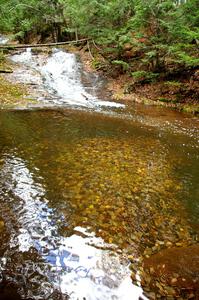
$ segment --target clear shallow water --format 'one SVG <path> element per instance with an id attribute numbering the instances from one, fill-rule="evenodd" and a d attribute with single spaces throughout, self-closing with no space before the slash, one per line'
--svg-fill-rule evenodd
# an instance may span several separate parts
<path id="1" fill-rule="evenodd" d="M 12 59 L 22 64 L 11 76 L 32 86 L 39 100 L 36 111 L 0 111 L 0 202 L 1 206 L 0 219 L 0 239 L 1 271 L 2 281 L 16 283 L 20 297 L 35 299 L 66 299 L 68 294 L 73 299 L 140 299 L 146 299 L 140 284 L 147 293 L 147 288 L 142 282 L 142 258 L 167 248 L 179 244 L 186 246 L 197 242 L 199 206 L 198 202 L 199 154 L 198 150 L 199 132 L 198 120 L 166 109 L 136 105 L 131 108 L 121 106 L 117 103 L 106 101 L 102 102 L 95 87 L 96 81 L 85 87 L 81 80 L 80 65 L 73 54 L 55 50 L 51 55 L 34 54 L 30 51 L 15 55 Z M 129 253 L 133 262 L 130 269 Z"/>
<path id="2" fill-rule="evenodd" d="M 83 228 L 74 228 L 75 231 L 84 234 L 85 238 L 80 235 L 74 234 L 69 238 L 65 238 L 58 234 L 57 229 L 55 211 L 47 206 L 46 201 L 39 201 L 43 196 L 44 190 L 37 184 L 35 184 L 29 171 L 21 160 L 14 158 L 8 162 L 8 168 L 12 165 L 12 180 L 16 185 L 13 189 L 14 195 L 20 198 L 24 203 L 18 205 L 17 210 L 24 213 L 18 215 L 19 230 L 18 234 L 14 235 L 10 242 L 11 248 L 18 244 L 19 252 L 23 253 L 31 251 L 31 248 L 35 248 L 49 267 L 47 274 L 51 279 L 52 287 L 47 284 L 45 297 L 52 292 L 53 287 L 57 287 L 62 293 L 67 293 L 71 295 L 71 299 L 83 298 L 83 296 L 89 299 L 110 299 L 115 293 L 121 299 L 127 299 L 126 288 L 132 293 L 133 289 L 131 285 L 131 281 L 128 277 L 129 273 L 127 264 L 122 266 L 117 256 L 110 255 L 110 251 L 103 250 L 99 250 L 89 244 L 93 244 L 99 247 L 107 248 L 104 242 L 99 239 L 95 238 L 94 234 L 87 234 Z M 109 274 L 108 270 L 103 271 L 103 267 L 112 267 L 116 268 L 118 275 Z M 64 222 L 64 217 L 58 220 Z M 6 173 L 9 172 L 6 167 Z M 99 287 L 103 284 L 103 288 Z"/>
<path id="3" fill-rule="evenodd" d="M 46 299 L 57 289 L 62 295 L 70 295 L 70 299 L 113 299 L 130 299 L 133 293 L 136 300 L 142 293 L 141 289 L 132 285 L 130 277 L 129 263 L 127 260 L 122 262 L 118 254 L 114 253 L 111 249 L 116 249 L 114 245 L 107 245 L 101 238 L 96 238 L 94 233 L 88 232 L 82 227 L 74 227 L 74 233 L 69 237 L 64 237 L 58 232 L 59 226 L 68 226 L 63 215 L 57 215 L 57 210 L 48 206 L 48 201 L 45 197 L 46 192 L 45 188 L 41 185 L 42 178 L 32 178 L 35 174 L 30 171 L 26 165 L 27 162 L 20 158 L 8 155 L 5 159 L 5 164 L 1 171 L 1 176 L 2 188 L 13 194 L 9 202 L 9 209 L 13 209 L 14 217 L 10 212 L 6 218 L 10 217 L 10 222 L 17 222 L 17 231 L 12 224 L 11 234 L 8 248 L 6 252 L 6 257 L 2 259 L 1 267 L 6 270 L 5 273 L 9 272 L 9 265 L 16 264 L 13 266 L 16 273 L 21 272 L 16 276 L 22 276 L 24 281 L 28 281 L 28 285 L 24 286 L 23 294 L 34 299 Z M 14 251 L 21 253 L 21 257 L 17 263 L 13 259 L 12 255 Z M 35 249 L 40 259 L 36 257 L 27 259 L 27 254 L 31 254 Z M 12 273 L 13 281 L 17 278 Z M 32 264 L 34 264 L 34 273 L 32 270 Z M 36 280 L 38 285 L 35 288 Z M 2 179 L 6 177 L 5 181 Z"/>
<path id="4" fill-rule="evenodd" d="M 180 242 L 185 245 L 194 242 L 199 209 L 198 204 L 198 149 L 193 147 L 191 137 L 166 133 L 159 135 L 159 130 L 146 126 L 141 128 L 139 123 L 128 120 L 128 131 L 126 121 L 108 116 L 68 110 L 47 111 L 13 111 L 0 113 L 1 186 L 0 190 L 1 212 L 0 216 L 6 225 L 1 229 L 1 252 L 2 256 L 1 267 L 4 278 L 19 283 L 21 295 L 27 298 L 40 299 L 57 299 L 56 290 L 63 295 L 68 294 L 73 299 L 138 299 L 142 294 L 142 290 L 131 283 L 129 263 L 126 253 L 131 253 L 137 262 L 146 250 L 153 248 L 158 240 L 163 242 L 170 241 L 174 244 Z M 182 146 L 181 142 L 186 143 L 186 151 Z"/>

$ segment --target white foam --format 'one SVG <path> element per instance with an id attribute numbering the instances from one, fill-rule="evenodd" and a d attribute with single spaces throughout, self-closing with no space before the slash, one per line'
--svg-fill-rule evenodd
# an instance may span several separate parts
<path id="1" fill-rule="evenodd" d="M 81 81 L 81 72 L 79 63 L 77 61 L 76 55 L 72 53 L 68 53 L 61 50 L 55 49 L 50 57 L 47 58 L 45 63 L 45 59 L 37 55 L 32 55 L 30 47 L 25 52 L 13 56 L 12 59 L 13 61 L 25 64 L 34 69 L 38 71 L 41 75 L 44 81 L 44 85 L 51 95 L 55 96 L 44 100 L 45 103 L 53 103 L 57 105 L 62 105 L 81 106 L 91 108 L 109 107 L 116 108 L 122 108 L 126 106 L 124 104 L 108 101 L 104 101 L 96 97 L 94 93 L 92 95 L 87 92 Z"/>
<path id="2" fill-rule="evenodd" d="M 30 64 L 31 66 L 32 60 L 32 53 L 31 48 L 27 48 L 25 51 L 20 54 L 16 54 L 12 56 L 12 60 L 19 63 Z"/>
<path id="3" fill-rule="evenodd" d="M 0 35 L 0 44 L 6 44 L 9 40 L 9 38 L 5 37 Z"/>

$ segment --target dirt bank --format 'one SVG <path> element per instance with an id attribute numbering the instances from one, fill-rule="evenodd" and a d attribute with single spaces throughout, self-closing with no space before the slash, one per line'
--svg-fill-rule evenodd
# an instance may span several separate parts
<path id="1" fill-rule="evenodd" d="M 147 105 L 159 105 L 169 107 L 181 111 L 196 114 L 194 115 L 199 115 L 199 70 L 195 70 L 191 71 L 186 74 L 179 74 L 174 77 L 159 80 L 159 81 L 148 82 L 143 79 L 139 80 L 140 81 L 134 79 L 127 74 L 121 73 L 117 70 L 110 70 L 111 66 L 106 61 L 99 53 L 93 56 L 86 46 L 82 48 L 73 48 L 73 51 L 79 54 L 83 63 L 85 70 L 89 72 L 95 71 L 103 76 L 107 79 L 107 91 L 111 93 L 111 98 L 115 101 L 121 101 L 130 104 L 133 102 L 143 103 Z"/>
<path id="2" fill-rule="evenodd" d="M 88 72 L 96 72 L 105 78 L 107 83 L 105 88 L 103 94 L 114 101 L 122 102 L 129 105 L 134 102 L 141 103 L 148 105 L 159 105 L 169 107 L 181 111 L 199 115 L 199 70 L 196 70 L 187 75 L 178 75 L 178 77 L 165 80 L 150 82 L 146 82 L 143 80 L 136 81 L 131 77 L 123 72 L 119 72 L 119 70 L 110 65 L 98 51 L 92 52 L 92 49 L 88 49 L 87 45 L 77 47 L 73 46 L 62 46 L 63 49 L 80 55 L 84 68 Z M 0 107 L 26 106 L 31 101 L 27 99 L 28 88 L 23 85 L 14 85 L 8 81 L 4 75 L 0 76 L 1 83 L 0 92 L 1 92 L 0 99 Z M 0 61 L 0 69 L 11 71 L 14 66 L 4 59 Z"/>

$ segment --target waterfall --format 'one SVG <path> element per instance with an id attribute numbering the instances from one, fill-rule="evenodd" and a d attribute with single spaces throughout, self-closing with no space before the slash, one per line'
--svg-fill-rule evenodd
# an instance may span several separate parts
<path id="1" fill-rule="evenodd" d="M 62 50 L 54 49 L 51 55 L 47 57 L 41 54 L 33 54 L 29 47 L 25 52 L 12 56 L 12 60 L 18 63 L 21 63 L 39 72 L 39 73 L 43 80 L 43 87 L 50 93 L 50 97 L 42 99 L 45 103 L 64 106 L 75 106 L 86 107 L 94 109 L 98 109 L 101 107 L 106 107 L 121 108 L 125 105 L 119 103 L 108 101 L 104 101 L 96 96 L 95 87 L 93 87 L 93 93 L 88 93 L 86 89 L 82 83 L 81 76 L 81 66 L 77 59 L 76 55 L 72 53 L 68 53 Z"/>
<path id="2" fill-rule="evenodd" d="M 6 44 L 9 40 L 7 37 L 0 35 L 0 44 Z"/>

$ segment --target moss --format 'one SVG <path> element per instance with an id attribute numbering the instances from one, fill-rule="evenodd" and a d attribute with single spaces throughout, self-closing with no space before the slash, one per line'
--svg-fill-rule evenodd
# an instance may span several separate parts
<path id="1" fill-rule="evenodd" d="M 5 57 L 3 51 L 0 51 L 0 64 L 5 61 Z"/>
<path id="2" fill-rule="evenodd" d="M 166 98 L 160 97 L 158 100 L 162 102 L 168 103 L 172 101 L 171 100 Z"/>
<path id="3" fill-rule="evenodd" d="M 179 87 L 179 89 L 182 85 L 182 83 L 178 81 L 167 81 L 163 83 L 165 84 L 164 85 L 172 87 Z"/>
<path id="4" fill-rule="evenodd" d="M 23 107 L 29 104 L 29 103 L 33 103 L 36 101 L 34 100 L 29 98 L 29 100 L 27 97 L 28 93 L 27 89 L 24 85 L 20 84 L 16 84 L 9 82 L 4 75 L 0 76 L 0 108 L 10 108 Z M 6 55 L 2 52 L 0 52 L 0 70 L 6 70 L 8 74 L 9 73 L 12 72 L 13 66 L 11 62 L 10 62 L 6 59 Z"/>
<path id="5" fill-rule="evenodd" d="M 182 111 L 188 113 L 194 114 L 195 115 L 199 115 L 199 105 L 187 105 L 189 104 L 185 105 L 182 107 Z"/>
<path id="6" fill-rule="evenodd" d="M 160 100 L 158 101 L 165 103 L 167 103 L 170 104 L 168 103 L 175 104 L 179 102 L 177 99 L 170 99 L 162 97 L 161 97 L 157 99 Z"/>
<path id="7" fill-rule="evenodd" d="M 27 91 L 24 88 L 24 86 L 19 86 L 21 85 L 11 83 L 4 78 L 5 77 L 0 76 L 0 107 L 3 108 L 14 107 L 19 106 L 23 106 L 27 103 L 27 99 L 26 101 L 25 97 L 27 95 Z"/>
<path id="8" fill-rule="evenodd" d="M 155 104 L 153 100 L 149 99 L 145 99 L 147 98 L 143 99 L 143 103 L 146 105 L 154 105 Z"/>

